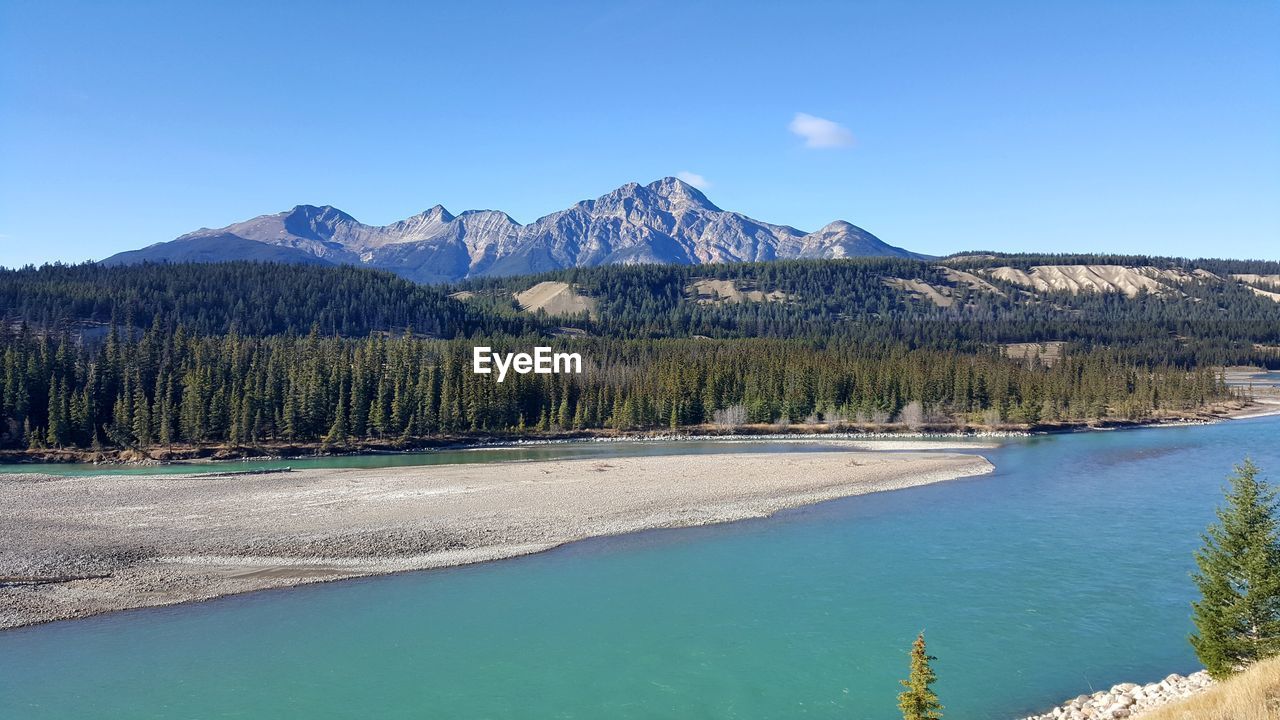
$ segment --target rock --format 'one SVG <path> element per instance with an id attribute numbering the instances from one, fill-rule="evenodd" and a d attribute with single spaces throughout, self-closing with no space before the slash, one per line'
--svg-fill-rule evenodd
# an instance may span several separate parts
<path id="1" fill-rule="evenodd" d="M 1144 685 L 1132 683 L 1121 683 L 1114 686 L 1108 691 L 1097 691 L 1088 695 L 1082 694 L 1043 714 L 1032 716 L 1023 720 L 1118 720 L 1144 716 L 1150 710 L 1195 694 L 1213 685 L 1213 680 L 1202 670 L 1186 676 L 1171 674 L 1162 680 Z"/>

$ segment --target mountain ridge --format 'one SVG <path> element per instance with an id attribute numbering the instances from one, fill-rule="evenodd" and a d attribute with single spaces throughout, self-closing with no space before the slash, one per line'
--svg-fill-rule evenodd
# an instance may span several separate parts
<path id="1" fill-rule="evenodd" d="M 501 210 L 468 210 L 455 215 L 440 204 L 389 225 L 367 225 L 332 205 L 298 205 L 287 211 L 259 216 L 220 228 L 204 228 L 140 249 L 118 253 L 100 262 L 109 265 L 155 262 L 263 260 L 291 263 L 345 264 L 388 270 L 416 282 L 439 283 L 478 277 L 514 275 L 596 265 L 649 263 L 686 265 L 802 258 L 818 259 L 867 256 L 924 259 L 928 257 L 890 245 L 852 223 L 839 219 L 811 233 L 721 209 L 696 188 L 676 178 L 668 177 L 643 185 L 633 182 L 522 225 Z"/>

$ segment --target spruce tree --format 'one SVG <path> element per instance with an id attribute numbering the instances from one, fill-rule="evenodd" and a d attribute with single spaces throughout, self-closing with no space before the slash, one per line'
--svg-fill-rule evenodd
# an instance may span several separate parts
<path id="1" fill-rule="evenodd" d="M 324 443 L 329 444 L 345 445 L 348 439 L 347 416 L 347 410 L 345 404 L 345 394 L 341 391 L 338 396 L 338 405 L 334 414 L 334 420 L 324 439 Z"/>
<path id="2" fill-rule="evenodd" d="M 1203 536 L 1203 546 L 1194 556 L 1199 569 L 1194 578 L 1203 599 L 1193 604 L 1193 619 L 1197 629 L 1190 640 L 1200 660 L 1214 678 L 1221 679 L 1261 659 L 1280 654 L 1280 521 L 1277 517 L 1277 491 L 1259 477 L 1259 469 L 1248 459 L 1229 478 L 1229 485 L 1225 490 L 1226 505 L 1217 510 L 1218 521 Z"/>
<path id="3" fill-rule="evenodd" d="M 48 416 L 47 435 L 46 441 L 49 446 L 55 448 L 61 448 L 67 443 L 67 429 L 66 425 L 67 413 L 67 402 L 65 394 L 67 384 L 59 381 L 55 378 L 51 378 L 49 388 Z"/>
<path id="4" fill-rule="evenodd" d="M 571 408 L 568 388 L 562 390 L 561 400 L 557 411 L 555 424 L 561 429 L 565 429 L 570 427 L 572 423 L 572 417 L 570 413 Z"/>
<path id="5" fill-rule="evenodd" d="M 150 446 L 152 441 L 152 416 L 148 399 L 145 395 L 141 381 L 139 380 L 134 383 L 135 394 L 134 409 L 133 434 L 139 446 L 144 448 Z"/>
<path id="6" fill-rule="evenodd" d="M 923 630 L 914 641 L 911 653 L 909 679 L 899 682 L 907 689 L 898 696 L 898 704 L 905 720 L 936 720 L 942 717 L 941 711 L 943 707 L 930 686 L 936 681 L 936 675 L 930 663 L 937 658 L 928 655 Z"/>

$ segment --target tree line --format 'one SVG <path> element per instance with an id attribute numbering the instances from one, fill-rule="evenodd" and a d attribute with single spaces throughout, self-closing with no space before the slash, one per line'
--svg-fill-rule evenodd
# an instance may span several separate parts
<path id="1" fill-rule="evenodd" d="M 178 443 L 252 443 L 424 438 L 445 434 L 563 430 L 676 428 L 707 423 L 969 423 L 986 425 L 1148 417 L 1156 412 L 1190 410 L 1232 395 L 1220 377 L 1210 370 L 1136 364 L 1115 353 L 1102 350 L 1071 355 L 1050 367 L 995 355 L 909 347 L 900 343 L 807 342 L 792 340 L 653 340 L 561 339 L 551 343 L 557 350 L 581 353 L 585 365 L 581 375 L 508 375 L 505 382 L 471 372 L 471 341 L 376 335 L 361 339 L 289 334 L 265 337 L 205 336 L 157 327 L 145 332 L 113 328 L 99 344 L 24 330 L 0 336 L 0 443 L 12 447 L 148 447 Z M 525 350 L 544 339 L 531 338 L 486 340 L 498 351 Z"/>

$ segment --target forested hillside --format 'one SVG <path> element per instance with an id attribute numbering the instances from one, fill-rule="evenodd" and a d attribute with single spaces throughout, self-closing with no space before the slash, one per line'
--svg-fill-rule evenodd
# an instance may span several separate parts
<path id="1" fill-rule="evenodd" d="M 1223 363 L 1278 364 L 1280 305 L 1231 275 L 1271 276 L 1275 263 L 1207 268 L 1132 292 L 1039 292 L 981 269 L 1129 263 L 1142 267 L 1168 261 L 1146 258 L 985 258 L 946 264 L 894 259 L 784 262 L 695 267 L 617 266 L 475 282 L 442 288 L 415 285 L 388 274 L 352 268 L 238 263 L 214 265 L 60 266 L 0 272 L 0 447 L 152 448 L 170 445 L 391 442 L 408 444 L 447 434 L 675 428 L 705 424 L 806 423 L 826 426 L 991 427 L 1140 419 L 1191 412 L 1232 396 L 1216 372 Z M 583 375 L 510 375 L 504 383 L 470 370 L 470 348 L 479 342 L 516 351 L 547 343 L 584 356 Z M 558 317 L 521 305 L 534 297 L 558 297 L 577 310 Z M 1032 343 L 1030 352 L 1011 353 L 1009 343 Z M 526 293 L 540 283 L 550 283 L 555 293 Z"/>
<path id="2" fill-rule="evenodd" d="M 520 334 L 537 329 L 532 318 L 483 312 L 447 297 L 440 288 L 414 284 L 388 273 L 343 266 L 333 267 L 238 262 L 205 264 L 153 264 L 112 268 L 96 264 L 56 265 L 16 270 L 0 269 L 0 317 L 12 324 L 24 322 L 55 332 L 74 322 L 139 327 L 183 327 L 189 332 L 206 335 L 234 332 L 250 336 L 309 332 L 314 326 L 321 334 L 362 337 L 376 331 L 405 331 L 440 338 L 499 333 Z"/>
<path id="3" fill-rule="evenodd" d="M 206 335 L 235 331 L 246 337 L 309 332 L 314 327 L 325 336 L 363 337 L 374 331 L 442 338 L 533 334 L 547 336 L 567 327 L 599 337 L 639 339 L 695 337 L 870 341 L 976 352 L 1006 343 L 1066 341 L 1082 348 L 1105 347 L 1153 362 L 1171 362 L 1182 366 L 1280 363 L 1280 302 L 1266 297 L 1266 290 L 1230 279 L 1237 275 L 1280 278 L 1280 262 L 1194 261 L 1128 256 L 981 256 L 953 257 L 944 264 L 888 258 L 823 261 L 788 261 L 702 266 L 610 266 L 477 281 L 446 287 L 417 285 L 383 272 L 351 268 L 244 263 L 113 266 L 86 265 L 0 270 L 0 314 L 12 326 L 25 322 L 52 333 L 76 323 L 150 328 L 156 326 Z M 1198 269 L 1134 294 L 1028 289 L 983 269 L 1084 266 Z M 591 302 L 593 311 L 557 316 L 522 311 L 515 294 L 543 282 L 561 282 Z"/>
<path id="4" fill-rule="evenodd" d="M 618 266 L 561 271 L 529 277 L 478 280 L 451 288 L 475 296 L 468 302 L 503 312 L 513 308 L 512 292 L 546 281 L 565 282 L 596 302 L 595 315 L 561 320 L 603 336 L 641 338 L 674 337 L 832 339 L 903 343 L 913 346 L 981 351 L 997 344 L 1060 341 L 1086 348 L 1107 347 L 1150 362 L 1171 362 L 1182 366 L 1250 364 L 1280 366 L 1280 303 L 1229 277 L 1234 273 L 1280 274 L 1280 263 L 1221 261 L 1179 261 L 1146 257 L 1006 256 L 933 263 L 898 259 L 864 259 L 833 261 L 795 261 L 708 266 Z M 1204 268 L 1215 276 L 1190 274 L 1163 293 L 1035 292 L 993 276 L 962 271 L 1004 265 L 1006 260 L 1020 267 L 1078 264 Z M 744 293 L 757 292 L 758 300 L 709 296 L 699 290 L 716 281 Z"/>

